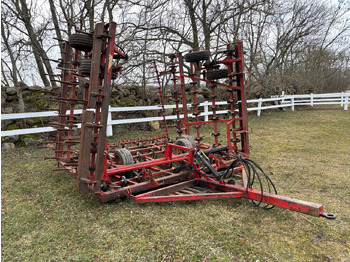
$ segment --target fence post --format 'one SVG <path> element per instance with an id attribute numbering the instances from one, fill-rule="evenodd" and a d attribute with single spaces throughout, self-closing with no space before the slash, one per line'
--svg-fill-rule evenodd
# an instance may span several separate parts
<path id="1" fill-rule="evenodd" d="M 344 101 L 343 103 L 344 97 L 344 92 L 341 92 L 341 107 L 345 106 L 344 105 Z"/>
<path id="2" fill-rule="evenodd" d="M 282 99 L 281 103 L 283 103 L 285 98 L 284 99 L 285 94 L 285 90 L 284 92 L 283 90 L 281 95 Z"/>
<path id="3" fill-rule="evenodd" d="M 294 101 L 295 103 L 294 99 L 294 95 L 292 95 L 291 100 L 292 111 L 295 111 L 295 104 Z"/>
<path id="4" fill-rule="evenodd" d="M 262 99 L 263 98 L 259 98 L 258 107 L 257 117 L 258 116 L 262 115 L 261 114 Z"/>
<path id="5" fill-rule="evenodd" d="M 313 101 L 314 103 L 313 98 L 313 93 L 311 93 L 310 96 L 310 103 L 312 107 L 313 105 Z"/>
<path id="6" fill-rule="evenodd" d="M 205 121 L 209 121 L 209 117 L 207 116 L 209 115 L 208 104 L 207 105 L 208 101 L 205 101 L 204 104 L 204 111 Z"/>
<path id="7" fill-rule="evenodd" d="M 345 97 L 345 101 L 344 110 L 348 111 L 346 110 L 348 110 L 349 98 L 350 94 L 347 94 Z"/>
<path id="8" fill-rule="evenodd" d="M 112 136 L 113 136 L 113 128 L 111 123 L 112 119 L 111 110 L 111 106 L 109 105 L 108 111 L 107 124 L 106 133 L 107 137 Z"/>

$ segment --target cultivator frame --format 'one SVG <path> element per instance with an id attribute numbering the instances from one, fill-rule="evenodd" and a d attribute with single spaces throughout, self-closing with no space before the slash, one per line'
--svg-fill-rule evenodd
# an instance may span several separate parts
<path id="1" fill-rule="evenodd" d="M 62 71 L 59 97 L 53 101 L 58 104 L 58 120 L 54 125 L 57 130 L 56 140 L 52 141 L 55 145 L 55 158 L 63 169 L 70 171 L 76 179 L 78 192 L 85 193 L 92 191 L 104 202 L 115 200 L 129 199 L 138 203 L 228 198 L 246 198 L 256 205 L 266 203 L 265 208 L 276 206 L 315 216 L 336 217 L 331 214 L 324 213 L 322 205 L 307 202 L 278 195 L 271 181 L 256 163 L 249 159 L 248 123 L 244 82 L 244 62 L 242 42 L 231 43 L 217 48 L 214 59 L 210 59 L 211 55 L 209 50 L 192 50 L 185 55 L 179 52 L 169 55 L 169 69 L 159 73 L 155 61 L 151 66 L 155 74 L 156 90 L 160 98 L 160 110 L 163 117 L 164 133 L 156 137 L 125 140 L 111 145 L 106 139 L 106 132 L 108 109 L 112 86 L 111 82 L 122 69 L 120 61 L 128 59 L 126 53 L 115 43 L 116 33 L 116 23 L 112 22 L 107 24 L 97 23 L 93 33 L 78 32 L 70 37 L 69 41 L 62 41 L 64 49 L 59 67 Z M 199 106 L 198 91 L 204 85 L 210 90 L 212 117 L 206 121 L 201 114 Z M 165 99 L 171 99 L 175 104 L 176 120 L 173 126 L 166 123 L 164 104 Z M 160 75 L 169 75 L 173 84 L 173 89 L 169 95 L 163 94 L 160 80 Z M 213 129 L 213 143 L 205 143 L 200 131 L 202 125 L 211 125 Z M 262 183 L 260 178 L 256 175 L 266 176 L 269 191 L 258 190 L 253 187 L 254 177 Z M 230 94 L 226 106 L 216 102 L 218 88 L 224 89 Z M 174 126 L 179 136 L 176 140 L 170 139 L 168 130 Z M 227 107 L 226 117 L 220 119 L 217 110 Z M 77 107 L 81 103 L 80 110 L 81 116 L 77 116 Z M 224 125 L 226 130 L 221 134 L 219 129 Z M 194 130 L 194 139 L 189 135 Z M 75 134 L 80 127 L 80 135 Z M 193 102 L 189 109 L 188 102 Z"/>

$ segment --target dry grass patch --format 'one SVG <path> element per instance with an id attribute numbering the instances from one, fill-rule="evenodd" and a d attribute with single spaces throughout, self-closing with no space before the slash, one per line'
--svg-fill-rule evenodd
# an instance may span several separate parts
<path id="1" fill-rule="evenodd" d="M 350 176 L 350 158 L 349 154 L 350 142 L 350 113 L 342 111 L 302 111 L 300 112 L 275 112 L 258 117 L 252 116 L 249 123 L 254 132 L 249 138 L 253 147 L 251 157 L 261 165 L 275 183 L 280 194 L 323 204 L 326 212 L 331 212 L 338 216 L 337 220 L 328 220 L 309 216 L 278 208 L 268 211 L 252 207 L 244 200 L 221 200 L 137 205 L 127 202 L 101 204 L 93 194 L 81 195 L 76 192 L 74 180 L 68 172 L 51 172 L 55 167 L 55 161 L 43 160 L 44 156 L 52 155 L 51 151 L 28 148 L 22 148 L 2 153 L 2 261 L 206 261 L 349 261 L 350 253 Z M 153 136 L 143 131 L 142 135 Z"/>

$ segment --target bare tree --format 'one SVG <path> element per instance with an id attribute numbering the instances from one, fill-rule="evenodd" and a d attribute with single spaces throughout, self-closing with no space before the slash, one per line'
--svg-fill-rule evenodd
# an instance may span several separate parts
<path id="1" fill-rule="evenodd" d="M 247 53 L 249 58 L 247 62 L 248 70 L 248 86 L 255 92 L 259 91 L 260 95 L 266 96 L 283 90 L 287 91 L 292 79 L 296 79 L 295 73 L 300 71 L 298 65 L 308 58 L 306 57 L 305 50 L 323 45 L 321 39 L 328 39 L 329 30 L 332 28 L 334 37 L 339 39 L 340 36 L 344 36 L 346 31 L 344 27 L 339 30 L 329 24 L 336 19 L 341 19 L 340 13 L 332 11 L 332 7 L 316 1 L 309 1 L 300 0 L 292 2 L 266 2 L 259 11 L 253 10 L 244 15 L 244 22 L 243 26 L 245 38 L 248 43 Z M 335 43 L 333 36 L 327 43 Z M 317 67 L 314 67 L 313 73 L 317 73 Z M 310 80 L 311 75 L 303 75 Z M 314 79 L 323 79 L 318 76 Z M 293 72 L 293 68 L 298 69 Z M 300 82 L 299 86 L 304 86 Z M 322 58 L 322 54 L 318 57 Z"/>
<path id="2" fill-rule="evenodd" d="M 124 65 L 124 72 L 118 83 L 123 84 L 133 83 L 141 88 L 144 94 L 149 83 L 147 74 L 148 64 L 151 60 L 155 59 L 166 66 L 166 59 L 164 54 L 174 52 L 185 52 L 202 48 L 215 50 L 217 46 L 242 39 L 245 43 L 247 81 L 250 91 L 264 96 L 284 90 L 295 90 L 294 86 L 302 87 L 306 90 L 311 82 L 317 83 L 315 90 L 325 90 L 322 83 L 332 79 L 335 84 L 334 89 L 343 88 L 341 82 L 347 80 L 340 76 L 340 72 L 345 73 L 349 47 L 350 29 L 349 6 L 346 1 L 332 2 L 321 2 L 314 0 L 297 0 L 293 1 L 271 0 L 142 0 L 89 0 L 85 1 L 69 0 L 48 1 L 50 12 L 42 14 L 38 17 L 33 3 L 25 0 L 5 0 L 2 7 L 13 17 L 18 17 L 21 22 L 11 25 L 16 31 L 21 32 L 22 36 L 16 35 L 18 41 L 25 47 L 30 46 L 44 85 L 49 85 L 45 73 L 51 74 L 50 63 L 41 57 L 47 57 L 47 52 L 54 44 L 47 41 L 48 36 L 67 39 L 74 32 L 74 28 L 90 31 L 94 29 L 95 21 L 111 21 L 115 19 L 118 24 L 117 33 L 117 43 L 126 50 L 130 58 L 128 63 Z M 313 70 L 302 70 L 302 66 L 313 64 Z M 330 60 L 325 67 L 325 56 Z M 22 52 L 27 54 L 29 60 L 31 53 Z M 45 35 L 47 40 L 42 41 Z M 5 61 L 10 64 L 10 59 Z"/>
<path id="3" fill-rule="evenodd" d="M 110 21 L 108 22 L 113 21 L 113 10 L 118 3 L 118 0 L 106 0 L 104 3 L 103 8 L 101 14 L 101 22 Z M 108 20 L 105 19 L 106 11 L 108 15 Z"/>
<path id="4" fill-rule="evenodd" d="M 33 52 L 38 69 L 41 78 L 45 86 L 51 85 L 46 76 L 46 71 L 49 75 L 53 75 L 53 71 L 46 52 L 43 47 L 40 43 L 37 36 L 37 32 L 34 30 L 31 12 L 31 7 L 28 6 L 25 0 L 18 0 L 20 1 L 11 0 L 11 3 L 4 2 L 3 4 L 17 17 L 22 21 L 24 26 L 26 29 L 26 34 L 30 40 L 30 44 L 33 50 Z M 56 84 L 53 77 L 51 76 L 50 79 L 52 86 L 56 86 Z M 41 30 L 45 30 L 45 27 L 41 29 Z"/>
<path id="5" fill-rule="evenodd" d="M 18 79 L 18 71 L 16 63 L 17 58 L 15 55 L 9 42 L 9 37 L 10 33 L 9 26 L 5 20 L 3 19 L 1 22 L 1 34 L 4 46 L 6 47 L 11 63 L 11 68 L 4 60 L 2 64 L 5 64 L 8 68 L 9 69 L 12 80 L 12 81 L 17 92 L 18 103 L 20 112 L 25 112 L 23 97 L 22 89 L 21 88 Z M 26 120 L 22 120 L 22 125 L 23 129 L 26 126 L 25 121 Z"/>
<path id="6" fill-rule="evenodd" d="M 58 39 L 62 39 L 61 31 L 58 20 L 57 15 L 57 11 L 53 0 L 49 0 L 50 10 L 51 12 L 52 20 L 55 30 L 56 36 Z M 59 45 L 61 52 L 63 49 L 60 41 L 59 40 Z"/>

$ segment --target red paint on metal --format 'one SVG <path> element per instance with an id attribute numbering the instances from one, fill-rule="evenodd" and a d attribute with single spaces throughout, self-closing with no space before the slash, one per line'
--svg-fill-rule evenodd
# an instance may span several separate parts
<path id="1" fill-rule="evenodd" d="M 181 201 L 194 200 L 213 199 L 234 198 L 239 198 L 243 196 L 243 193 L 239 192 L 221 192 L 219 193 L 215 193 L 191 194 L 175 196 L 155 196 L 140 198 L 135 198 L 135 202 L 139 203 L 156 202 L 160 202 Z"/>
<path id="2" fill-rule="evenodd" d="M 240 156 L 249 157 L 248 125 L 246 99 L 244 84 L 244 63 L 242 42 L 227 44 L 225 50 L 221 52 L 226 54 L 225 58 L 209 66 L 201 65 L 200 60 L 189 63 L 190 73 L 185 74 L 183 57 L 181 53 L 170 55 L 172 69 L 159 73 L 155 61 L 152 66 L 155 71 L 166 133 L 155 137 L 123 140 L 114 145 L 108 144 L 105 135 L 109 101 L 111 91 L 112 65 L 113 58 L 124 59 L 128 57 L 115 46 L 116 24 L 112 22 L 108 24 L 96 24 L 94 35 L 93 48 L 90 54 L 84 53 L 85 59 L 92 54 L 90 81 L 76 73 L 80 52 L 75 50 L 72 67 L 69 42 L 65 44 L 65 52 L 62 57 L 63 65 L 57 131 L 55 160 L 77 178 L 78 190 L 83 193 L 90 189 L 104 202 L 126 197 L 139 203 L 148 202 L 161 202 L 229 198 L 244 198 L 315 216 L 325 216 L 322 205 L 281 196 L 226 183 L 220 175 L 220 170 L 225 169 Z M 173 83 L 173 91 L 171 96 L 175 102 L 176 120 L 175 126 L 179 135 L 184 132 L 188 135 L 191 127 L 196 129 L 196 149 L 177 145 L 171 141 L 164 113 L 164 100 L 159 75 L 171 74 Z M 199 101 L 197 94 L 201 82 L 210 85 L 213 120 L 205 121 L 200 114 Z M 217 86 L 225 87 L 229 93 L 228 110 L 229 117 L 225 119 L 218 119 L 219 106 L 216 101 Z M 83 102 L 82 130 L 80 138 L 73 135 L 73 123 L 77 122 L 74 113 L 74 103 L 69 106 L 69 114 L 66 113 L 67 101 Z M 228 70 L 227 82 L 206 79 L 206 71 L 219 69 L 221 64 Z M 200 126 L 208 124 L 213 126 L 214 146 L 203 143 L 200 134 Z M 185 84 L 187 79 L 191 81 L 193 108 L 195 117 L 189 122 Z M 134 164 L 116 164 L 113 151 L 119 147 L 124 147 L 130 150 L 123 150 L 124 157 Z M 86 87 L 82 100 L 76 97 L 77 79 L 85 83 L 90 83 L 90 87 Z M 214 151 L 208 151 L 208 160 L 200 158 L 203 163 L 199 162 L 196 150 L 213 149 L 213 147 L 220 147 Z M 218 123 L 226 123 L 226 132 L 219 134 Z M 242 173 L 243 166 L 238 165 L 231 171 L 235 174 Z M 78 139 L 80 143 L 80 150 L 73 153 L 73 145 Z M 71 93 L 68 95 L 68 84 L 72 83 Z M 180 79 L 180 89 L 175 81 Z M 219 145 L 226 141 L 226 148 Z M 178 162 L 186 165 L 175 167 Z M 115 70 L 119 71 L 123 69 L 119 65 Z M 226 139 L 221 139 L 220 135 L 226 135 Z M 79 158 L 73 155 L 79 153 Z M 215 176 L 209 176 L 211 171 Z M 202 74 L 203 78 L 197 76 Z"/>

